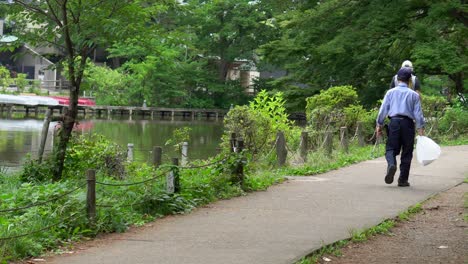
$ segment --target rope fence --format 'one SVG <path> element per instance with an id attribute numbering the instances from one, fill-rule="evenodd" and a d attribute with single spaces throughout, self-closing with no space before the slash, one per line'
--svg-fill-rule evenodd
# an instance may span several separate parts
<path id="1" fill-rule="evenodd" d="M 77 213 L 75 213 L 61 221 L 47 226 L 38 230 L 36 230 L 23 234 L 6 237 L 0 237 L 0 241 L 4 241 L 21 238 L 24 237 L 39 233 L 50 229 L 56 226 L 58 226 L 68 222 L 75 216 L 79 214 Z"/>
<path id="2" fill-rule="evenodd" d="M 96 180 L 96 172 L 92 170 L 87 170 L 87 181 L 66 192 L 54 196 L 46 200 L 15 208 L 1 209 L 0 213 L 7 213 L 21 211 L 31 208 L 48 204 L 63 199 L 87 186 L 86 205 L 86 216 L 91 227 L 95 221 L 97 208 L 131 207 L 145 204 L 156 200 L 148 199 L 132 203 L 116 204 L 96 203 L 96 185 L 114 187 L 137 186 L 165 178 L 166 193 L 170 195 L 181 192 L 180 175 L 182 170 L 191 170 L 224 164 L 233 156 L 235 164 L 229 164 L 234 179 L 233 184 L 239 184 L 243 189 L 244 179 L 244 168 L 246 161 L 244 146 L 244 140 L 232 133 L 230 143 L 230 151 L 227 155 L 207 163 L 199 164 L 193 164 L 188 161 L 188 143 L 184 143 L 180 156 L 181 162 L 179 166 L 179 158 L 172 158 L 170 164 L 162 164 L 162 157 L 165 157 L 160 146 L 156 146 L 149 150 L 145 149 L 137 150 L 146 152 L 150 155 L 147 160 L 153 167 L 159 171 L 154 173 L 152 177 L 140 181 L 130 182 L 113 182 Z M 375 157 L 383 142 L 383 136 L 379 136 L 374 133 L 370 139 L 364 139 L 363 126 L 359 121 L 352 137 L 347 138 L 347 127 L 341 127 L 336 131 L 329 126 L 324 131 L 316 132 L 311 136 L 317 141 L 315 147 L 311 144 L 311 138 L 310 131 L 302 131 L 297 148 L 287 142 L 283 132 L 278 132 L 265 157 L 269 157 L 276 150 L 277 161 L 279 166 L 284 166 L 288 153 L 296 160 L 301 160 L 304 164 L 307 160 L 307 154 L 312 151 L 324 150 L 327 155 L 331 155 L 334 147 L 333 138 L 339 135 L 339 144 L 346 153 L 349 143 L 358 140 L 358 145 L 374 141 L 371 157 Z M 0 237 L 0 241 L 15 239 L 42 232 L 69 221 L 79 213 L 75 213 L 61 221 L 31 232 L 4 237 Z M 127 161 L 131 162 L 135 161 L 133 144 L 128 144 Z M 257 162 L 261 158 L 252 154 L 250 162 Z M 447 132 L 455 129 L 453 124 Z"/>
<path id="3" fill-rule="evenodd" d="M 8 209 L 6 209 L 0 210 L 0 213 L 12 212 L 19 211 L 35 207 L 47 204 L 54 201 L 64 198 L 80 189 L 86 185 L 86 183 L 84 183 L 82 184 L 68 192 L 64 193 L 57 197 L 52 198 L 45 201 L 34 203 L 31 204 L 26 206 Z"/>

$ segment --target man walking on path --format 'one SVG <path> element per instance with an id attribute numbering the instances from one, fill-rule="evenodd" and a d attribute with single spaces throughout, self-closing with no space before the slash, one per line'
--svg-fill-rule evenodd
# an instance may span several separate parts
<path id="1" fill-rule="evenodd" d="M 381 135 L 385 117 L 389 116 L 390 120 L 388 127 L 388 137 L 386 145 L 386 152 L 385 156 L 388 164 L 385 180 L 386 184 L 392 184 L 397 166 L 396 156 L 401 152 L 400 175 L 398 181 L 398 186 L 402 187 L 406 187 L 410 186 L 408 180 L 411 163 L 413 155 L 415 131 L 415 122 L 419 135 L 424 135 L 424 119 L 421 107 L 419 94 L 408 87 L 408 83 L 412 77 L 412 70 L 407 67 L 402 67 L 397 74 L 398 86 L 387 91 L 380 108 L 376 123 L 377 123 L 376 130 L 377 137 Z"/>
<path id="2" fill-rule="evenodd" d="M 408 87 L 414 90 L 420 94 L 421 91 L 419 79 L 413 73 L 413 66 L 411 61 L 407 60 L 406 60 L 402 63 L 401 68 L 407 68 L 411 69 L 412 74 L 410 79 L 408 83 Z M 390 84 L 390 89 L 394 88 L 394 87 L 398 86 L 398 79 L 396 74 L 392 79 L 391 83 Z"/>

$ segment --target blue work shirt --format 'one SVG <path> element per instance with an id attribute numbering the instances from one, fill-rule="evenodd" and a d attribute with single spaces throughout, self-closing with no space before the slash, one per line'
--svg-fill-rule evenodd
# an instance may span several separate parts
<path id="1" fill-rule="evenodd" d="M 383 126 L 385 117 L 406 116 L 416 121 L 416 128 L 421 128 L 425 125 L 424 118 L 421 107 L 421 103 L 420 99 L 419 94 L 408 87 L 407 84 L 400 82 L 396 87 L 389 90 L 386 94 L 381 105 L 378 116 L 376 121 L 378 125 Z"/>

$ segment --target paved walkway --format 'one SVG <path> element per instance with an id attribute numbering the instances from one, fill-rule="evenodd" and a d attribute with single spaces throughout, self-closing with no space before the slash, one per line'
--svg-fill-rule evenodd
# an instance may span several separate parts
<path id="1" fill-rule="evenodd" d="M 437 193 L 461 183 L 468 174 L 468 146 L 444 147 L 440 159 L 424 168 L 413 162 L 410 180 L 412 187 L 402 188 L 384 183 L 385 160 L 381 158 L 364 162 L 331 172 L 312 177 L 294 177 L 284 183 L 270 188 L 266 191 L 253 193 L 246 196 L 218 202 L 197 210 L 187 215 L 169 217 L 155 221 L 152 225 L 118 236 L 110 236 L 105 243 L 94 243 L 94 246 L 67 256 L 60 256 L 48 259 L 47 263 L 81 264 L 85 263 L 102 264 L 119 263 L 148 264 L 152 263 L 165 264 L 195 263 L 206 264 L 241 264 L 290 264 L 323 245 L 349 237 L 352 230 L 367 228 L 375 225 L 387 218 L 395 217 L 399 213 Z"/>

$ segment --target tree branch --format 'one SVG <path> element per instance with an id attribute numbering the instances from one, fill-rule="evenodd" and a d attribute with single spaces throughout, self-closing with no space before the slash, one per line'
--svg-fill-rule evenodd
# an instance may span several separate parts
<path id="1" fill-rule="evenodd" d="M 13 3 L 21 5 L 23 8 L 29 11 L 34 12 L 40 14 L 49 19 L 57 23 L 61 23 L 60 22 L 57 18 L 36 6 L 34 6 L 31 4 L 25 3 L 25 2 L 21 0 L 17 0 Z"/>
<path id="2" fill-rule="evenodd" d="M 47 0 L 46 2 L 51 13 L 54 18 L 54 20 L 57 24 L 59 27 L 63 27 L 61 20 L 59 19 L 56 13 L 52 7 L 50 3 L 51 2 Z"/>

